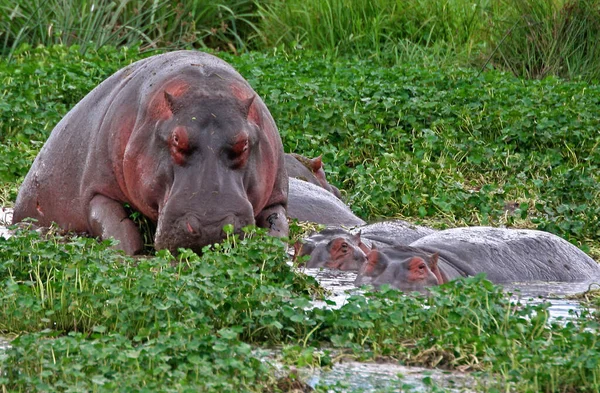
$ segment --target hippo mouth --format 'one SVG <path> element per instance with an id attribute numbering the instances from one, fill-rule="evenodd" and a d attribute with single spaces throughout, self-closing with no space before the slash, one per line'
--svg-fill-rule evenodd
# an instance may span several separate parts
<path id="1" fill-rule="evenodd" d="M 167 224 L 164 220 L 159 220 L 155 238 L 155 248 L 158 250 L 163 249 L 167 249 L 176 254 L 178 248 L 188 248 L 197 253 L 200 254 L 205 246 L 221 242 L 227 237 L 224 226 L 231 225 L 235 234 L 243 236 L 242 228 L 251 225 L 255 224 L 254 217 L 245 217 L 233 214 L 227 214 L 222 218 L 208 222 L 204 222 L 194 215 L 186 215 Z"/>

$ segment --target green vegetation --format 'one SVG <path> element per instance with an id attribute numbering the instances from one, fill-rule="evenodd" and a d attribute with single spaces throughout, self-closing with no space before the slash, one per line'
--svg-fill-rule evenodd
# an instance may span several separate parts
<path id="1" fill-rule="evenodd" d="M 273 370 L 252 351 L 255 346 L 283 345 L 284 360 L 293 365 L 329 365 L 340 350 L 357 359 L 392 358 L 411 364 L 477 370 L 481 376 L 494 375 L 492 382 L 482 382 L 482 390 L 505 386 L 521 391 L 597 391 L 600 368 L 595 324 L 583 314 L 576 324 L 548 324 L 547 305 L 514 308 L 499 288 L 477 276 L 432 289 L 431 297 L 404 296 L 392 290 L 352 297 L 339 311 L 308 307 L 316 289 L 314 279 L 294 273 L 286 263 L 287 255 L 280 240 L 252 232 L 243 241 L 234 236 L 200 256 L 187 251 L 174 258 L 166 251 L 151 258 L 129 258 L 107 249 L 110 242 L 99 243 L 93 239 L 52 237 L 44 241 L 36 231 L 23 231 L 16 237 L 0 241 L 0 275 L 3 284 L 0 290 L 0 331 L 21 333 L 0 357 L 0 385 L 7 391 L 23 392 L 30 391 L 172 391 L 257 392 L 277 390 Z"/>
<path id="2" fill-rule="evenodd" d="M 118 69 L 141 58 L 172 48 L 202 48 L 213 51 L 240 71 L 263 98 L 278 124 L 286 151 L 323 157 L 330 182 L 341 188 L 355 213 L 366 219 L 401 217 L 438 227 L 487 224 L 537 228 L 556 233 L 600 257 L 600 215 L 598 90 L 600 11 L 597 1 L 440 0 L 436 1 L 377 0 L 344 2 L 339 0 L 191 1 L 176 3 L 159 0 L 101 1 L 0 1 L 0 205 L 13 204 L 18 187 L 52 128 L 85 94 Z M 427 299 L 388 291 L 352 296 L 340 310 L 310 308 L 311 301 L 323 295 L 314 280 L 292 271 L 283 243 L 252 229 L 243 241 L 230 234 L 225 242 L 199 256 L 184 250 L 177 258 L 164 251 L 146 258 L 129 258 L 92 239 L 24 231 L 0 244 L 0 333 L 17 337 L 6 352 L 0 351 L 0 386 L 2 391 L 148 391 L 267 392 L 288 391 L 258 350 L 277 348 L 287 366 L 328 366 L 343 356 L 364 360 L 387 358 L 410 364 L 474 371 L 481 391 L 560 392 L 600 390 L 598 314 L 585 312 L 565 324 L 548 324 L 547 305 L 514 307 L 497 288 L 479 276 L 435 288 Z M 142 216 L 139 225 L 151 226 Z"/>

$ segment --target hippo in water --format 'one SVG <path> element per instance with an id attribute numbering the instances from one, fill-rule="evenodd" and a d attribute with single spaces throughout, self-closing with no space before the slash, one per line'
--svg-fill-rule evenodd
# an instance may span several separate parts
<path id="1" fill-rule="evenodd" d="M 274 121 L 264 103 L 245 80 L 230 65 L 214 56 L 196 51 L 175 51 L 140 60 L 112 75 L 81 100 L 58 124 L 36 158 L 19 191 L 14 210 L 13 223 L 32 217 L 45 226 L 55 222 L 62 228 L 105 238 L 113 237 L 121 243 L 117 246 L 129 254 L 141 252 L 143 244 L 139 231 L 122 206 L 127 204 L 157 224 L 155 248 L 175 251 L 182 246 L 198 251 L 204 246 L 224 239 L 223 227 L 229 223 L 237 230 L 252 223 L 268 229 L 271 235 L 288 236 L 286 214 L 288 179 L 284 164 L 282 143 Z"/>
<path id="2" fill-rule="evenodd" d="M 328 267 L 343 270 L 358 270 L 362 263 L 366 261 L 366 256 L 372 247 L 387 247 L 397 245 L 406 245 L 415 240 L 436 232 L 434 229 L 409 223 L 401 220 L 385 221 L 355 227 L 351 230 L 347 230 L 340 227 L 329 227 L 318 233 L 309 236 L 300 243 L 295 245 L 296 257 L 311 255 L 306 267 Z M 348 257 L 352 255 L 352 259 L 338 259 L 341 255 L 334 255 L 332 244 L 343 244 Z"/>
<path id="3" fill-rule="evenodd" d="M 397 289 L 404 291 L 425 291 L 428 287 L 441 284 L 441 280 L 438 265 L 438 254 L 430 255 L 414 247 L 400 245 L 396 245 L 379 250 L 376 247 L 369 251 L 366 257 L 366 262 L 360 266 L 355 285 L 359 286 L 369 284 L 377 288 L 384 284 L 388 284 Z"/>
<path id="4" fill-rule="evenodd" d="M 310 158 L 294 153 L 286 153 L 284 156 L 286 169 L 289 177 L 291 177 L 306 181 L 322 188 L 330 192 L 338 198 L 341 199 L 341 194 L 339 189 L 328 182 L 325 175 L 323 164 L 321 157 Z"/>
<path id="5" fill-rule="evenodd" d="M 320 187 L 305 181 L 290 177 L 289 180 L 289 190 L 287 212 L 289 218 L 295 218 L 301 221 L 311 222 L 324 225 L 349 226 L 363 225 L 366 222 L 353 214 L 349 207 L 331 193 Z"/>
<path id="6" fill-rule="evenodd" d="M 392 265 L 403 263 L 407 258 L 418 257 L 424 260 L 440 284 L 462 277 L 485 273 L 488 280 L 498 283 L 542 281 L 551 282 L 581 282 L 600 278 L 600 266 L 576 246 L 557 236 L 543 231 L 484 227 L 467 227 L 450 229 L 437 232 L 419 239 L 407 246 L 396 246 L 379 250 L 378 254 L 384 254 L 383 263 L 377 270 L 373 267 L 361 269 L 356 281 L 358 285 L 369 283 L 379 286 L 385 284 L 402 289 L 407 285 L 406 277 L 395 273 L 398 268 Z M 430 278 L 420 283 L 421 287 L 431 286 L 433 282 Z M 370 265 L 377 265 L 378 259 L 373 257 Z M 420 285 L 411 285 L 418 289 Z"/>
<path id="7" fill-rule="evenodd" d="M 324 267 L 342 270 L 358 270 L 362 264 L 366 261 L 366 253 L 370 251 L 361 241 L 360 234 L 352 234 L 341 228 L 327 228 L 318 233 L 313 235 L 301 242 L 297 242 L 294 246 L 294 260 L 307 255 L 311 255 L 306 265 L 307 268 L 315 268 Z"/>

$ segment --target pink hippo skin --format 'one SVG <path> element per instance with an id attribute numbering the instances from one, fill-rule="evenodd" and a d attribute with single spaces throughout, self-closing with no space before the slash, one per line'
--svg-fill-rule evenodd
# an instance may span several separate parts
<path id="1" fill-rule="evenodd" d="M 338 188 L 332 185 L 327 181 L 321 157 L 310 158 L 294 153 L 286 153 L 284 156 L 286 169 L 289 177 L 297 178 L 318 186 L 330 192 L 338 198 L 341 199 L 341 194 Z"/>
<path id="2" fill-rule="evenodd" d="M 236 230 L 251 224 L 267 228 L 273 236 L 288 236 L 286 214 L 288 179 L 284 164 L 282 143 L 274 121 L 265 105 L 246 81 L 228 64 L 214 56 L 196 51 L 176 51 L 141 60 L 115 73 L 86 96 L 60 121 L 41 150 L 20 189 L 15 206 L 13 222 L 19 222 L 28 217 L 36 218 L 39 225 L 47 226 L 54 222 L 64 229 L 85 232 L 104 239 L 112 237 L 121 242 L 117 246 L 129 254 L 139 253 L 143 246 L 140 233 L 123 208 L 126 203 L 157 224 L 155 248 L 176 251 L 180 246 L 199 251 L 204 246 L 224 239 L 223 226 L 231 223 Z"/>

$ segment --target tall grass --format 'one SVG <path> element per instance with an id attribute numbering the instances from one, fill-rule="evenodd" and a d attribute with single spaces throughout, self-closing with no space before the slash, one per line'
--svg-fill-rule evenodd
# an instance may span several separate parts
<path id="1" fill-rule="evenodd" d="M 378 57 L 403 52 L 409 42 L 426 47 L 446 47 L 458 52 L 469 54 L 485 32 L 486 15 L 494 9 L 496 1 L 488 0 L 477 2 L 462 0 L 429 1 L 425 0 L 358 0 L 350 2 L 342 0 L 292 0 L 288 1 L 272 1 L 258 7 L 263 32 L 268 45 L 298 45 L 339 53 L 359 54 L 368 52 Z"/>
<path id="2" fill-rule="evenodd" d="M 587 80 L 600 80 L 600 2 L 596 0 L 586 0 L 520 1 L 504 1 L 507 11 L 505 20 L 498 20 L 490 34 L 490 45 L 497 49 L 491 56 L 494 65 L 510 71 L 519 76 L 529 78 L 541 78 L 551 75 L 555 75 L 568 78 L 579 76 Z"/>
<path id="3" fill-rule="evenodd" d="M 208 0 L 196 0 L 175 2 L 166 0 L 0 0 L 0 53 L 11 55 L 18 46 L 24 43 L 32 45 L 42 44 L 46 46 L 54 44 L 79 45 L 82 51 L 91 46 L 97 48 L 105 45 L 122 46 L 141 45 L 142 49 L 150 49 L 160 47 L 219 47 L 234 51 L 244 48 L 249 36 L 257 31 L 252 20 L 254 5 L 253 0 L 233 0 L 216 2 Z"/>

